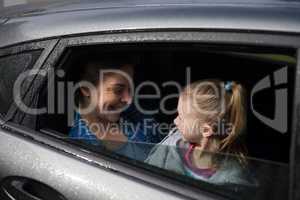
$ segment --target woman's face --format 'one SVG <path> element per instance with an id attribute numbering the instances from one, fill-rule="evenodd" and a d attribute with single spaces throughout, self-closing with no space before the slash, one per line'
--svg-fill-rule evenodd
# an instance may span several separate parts
<path id="1" fill-rule="evenodd" d="M 191 143 L 200 143 L 202 137 L 201 130 L 201 124 L 198 118 L 200 117 L 196 115 L 196 114 L 192 108 L 190 101 L 186 98 L 183 98 L 182 95 L 179 99 L 177 108 L 178 114 L 178 115 L 174 120 L 174 122 L 180 132 L 185 140 Z"/>
<path id="2" fill-rule="evenodd" d="M 131 88 L 130 81 L 132 80 L 133 72 L 133 66 L 129 65 L 125 65 L 120 68 L 119 72 L 122 73 L 115 72 L 111 72 L 104 74 L 103 79 L 97 86 L 96 89 L 94 89 L 89 97 L 91 101 L 90 102 L 95 105 L 95 109 L 97 116 L 106 121 L 113 122 L 117 122 L 120 118 L 120 113 L 130 104 L 132 100 Z"/>

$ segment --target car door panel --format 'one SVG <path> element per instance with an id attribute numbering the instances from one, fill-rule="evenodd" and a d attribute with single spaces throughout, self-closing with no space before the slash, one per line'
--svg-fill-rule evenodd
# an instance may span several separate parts
<path id="1" fill-rule="evenodd" d="M 62 194 L 68 199 L 78 200 L 83 199 L 89 200 L 96 199 L 120 199 L 124 200 L 129 199 L 140 199 L 147 196 L 147 199 L 172 199 L 176 200 L 182 198 L 156 189 L 119 175 L 118 173 L 107 170 L 103 170 L 62 153 L 49 148 L 18 136 L 12 135 L 6 131 L 0 131 L 0 179 L 10 176 L 15 176 L 28 177 L 46 184 Z"/>

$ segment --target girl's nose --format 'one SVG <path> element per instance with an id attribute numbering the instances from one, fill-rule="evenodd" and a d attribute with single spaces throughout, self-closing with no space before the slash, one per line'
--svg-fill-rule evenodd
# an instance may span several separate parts
<path id="1" fill-rule="evenodd" d="M 177 127 L 178 125 L 178 115 L 174 120 L 174 123 Z"/>

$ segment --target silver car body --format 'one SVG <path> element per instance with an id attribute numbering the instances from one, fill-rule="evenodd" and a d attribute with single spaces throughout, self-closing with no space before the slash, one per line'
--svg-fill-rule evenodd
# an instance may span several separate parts
<path id="1" fill-rule="evenodd" d="M 178 1 L 128 1 L 83 1 L 59 1 L 51 3 L 43 3 L 5 9 L 0 12 L 0 55 L 4 55 L 8 51 L 21 51 L 14 46 L 43 41 L 47 41 L 45 50 L 33 68 L 46 68 L 52 65 L 52 61 L 64 50 L 66 44 L 73 46 L 79 45 L 76 39 L 85 40 L 88 44 L 108 43 L 132 41 L 144 42 L 153 41 L 191 41 L 228 43 L 233 42 L 260 45 L 274 45 L 285 46 L 300 47 L 300 3 L 296 1 L 273 0 L 253 1 L 224 1 L 220 0 L 206 1 L 194 1 L 190 0 Z M 14 124 L 6 123 L 3 118 L 0 134 L 0 180 L 9 176 L 15 176 L 28 177 L 44 183 L 58 191 L 68 199 L 80 200 L 109 199 L 115 200 L 152 199 L 222 199 L 218 196 L 207 192 L 193 191 L 179 183 L 168 183 L 168 179 L 160 178 L 150 173 L 142 172 L 135 167 L 95 155 L 54 138 Z M 54 55 L 53 49 L 58 49 Z M 299 104 L 299 96 L 296 100 Z M 89 34 L 95 36 L 90 38 Z"/>

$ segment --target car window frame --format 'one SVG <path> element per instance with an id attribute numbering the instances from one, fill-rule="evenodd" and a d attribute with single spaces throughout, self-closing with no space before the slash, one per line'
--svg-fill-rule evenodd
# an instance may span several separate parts
<path id="1" fill-rule="evenodd" d="M 56 67 L 62 55 L 68 47 L 72 47 L 88 45 L 113 44 L 144 42 L 185 42 L 210 44 L 249 45 L 277 47 L 293 48 L 298 50 L 297 67 L 298 73 L 295 78 L 295 82 L 299 85 L 300 78 L 299 73 L 299 52 L 300 44 L 299 35 L 295 34 L 287 34 L 267 32 L 253 32 L 249 33 L 236 31 L 234 32 L 210 30 L 211 31 L 173 31 L 147 30 L 147 31 L 108 33 L 100 33 L 88 35 L 82 35 L 66 37 L 61 39 L 40 69 L 50 70 L 52 67 Z M 209 193 L 198 188 L 183 186 L 178 182 L 168 178 L 159 176 L 156 174 L 138 168 L 134 170 L 130 170 L 131 167 L 119 161 L 113 160 L 112 163 L 116 164 L 116 168 L 111 168 L 112 171 L 117 171 L 124 175 L 137 179 L 168 191 L 175 192 L 186 197 L 193 198 L 199 198 L 199 193 L 207 195 L 216 198 L 222 198 L 221 196 Z M 25 135 L 30 135 L 30 137 L 35 138 L 37 134 L 44 144 L 48 144 L 65 152 L 64 147 L 68 147 L 68 154 L 77 158 L 80 153 L 86 153 L 86 149 L 74 149 L 75 145 L 66 144 L 61 141 L 52 142 L 55 140 L 60 139 L 53 136 L 33 133 L 32 131 L 26 132 L 23 131 Z M 296 130 L 295 127 L 298 122 L 295 117 L 295 113 L 293 113 L 292 132 L 292 138 L 290 150 L 290 184 L 289 199 L 293 199 L 294 169 L 294 158 Z M 88 155 L 84 154 L 83 160 L 88 161 L 93 160 L 93 153 L 89 151 Z M 105 162 L 101 161 L 95 161 L 101 166 L 105 165 L 107 157 Z M 42 84 L 43 80 L 34 80 L 35 84 Z M 299 98 L 294 100 L 294 106 L 299 104 Z M 299 95 L 299 91 L 295 88 L 295 96 Z"/>

